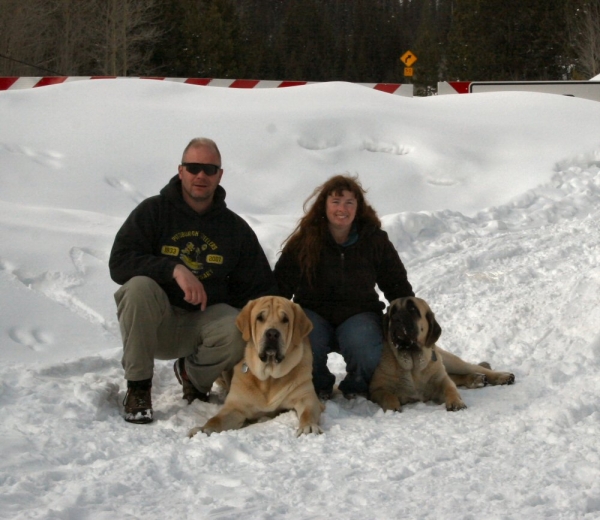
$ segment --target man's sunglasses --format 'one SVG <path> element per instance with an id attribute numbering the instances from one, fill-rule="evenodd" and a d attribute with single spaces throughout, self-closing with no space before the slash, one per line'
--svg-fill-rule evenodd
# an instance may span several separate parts
<path id="1" fill-rule="evenodd" d="M 186 168 L 187 171 L 192 174 L 195 175 L 199 174 L 202 170 L 208 176 L 212 176 L 218 173 L 221 167 L 219 165 L 199 163 L 183 162 L 181 165 Z"/>

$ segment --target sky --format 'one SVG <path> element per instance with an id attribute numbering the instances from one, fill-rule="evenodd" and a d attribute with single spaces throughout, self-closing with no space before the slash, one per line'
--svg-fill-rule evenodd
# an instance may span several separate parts
<path id="1" fill-rule="evenodd" d="M 600 102 L 552 94 L 508 92 L 406 98 L 347 83 L 328 83 L 277 89 L 243 90 L 144 80 L 117 79 L 74 82 L 40 88 L 0 92 L 0 434 L 0 519 L 326 519 L 427 519 L 600 518 L 600 197 Z M 225 397 L 215 389 L 209 403 L 183 401 L 171 361 L 158 361 L 153 381 L 154 423 L 136 426 L 123 421 L 124 378 L 120 362 L 122 348 L 107 263 L 114 236 L 128 214 L 141 200 L 158 192 L 176 172 L 183 148 L 192 137 L 212 137 L 222 150 L 227 205 L 250 222 L 273 266 L 283 242 L 302 215 L 302 204 L 315 187 L 337 173 L 358 175 L 403 261 L 416 294 L 428 302 L 443 330 L 439 345 L 472 362 L 486 361 L 517 376 L 515 385 L 460 391 L 468 408 L 452 414 L 433 402 L 404 406 L 402 413 L 386 413 L 362 397 L 349 401 L 336 393 L 321 417 L 322 435 L 297 437 L 294 412 L 235 431 L 187 439 L 188 429 L 202 424 L 219 410 Z M 328 361 L 339 382 L 344 377 L 344 360 L 334 353 Z"/>

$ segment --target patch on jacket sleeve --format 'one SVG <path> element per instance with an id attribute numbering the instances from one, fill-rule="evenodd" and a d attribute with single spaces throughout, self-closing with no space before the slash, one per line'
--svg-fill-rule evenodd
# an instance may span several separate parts
<path id="1" fill-rule="evenodd" d="M 174 256 L 178 256 L 180 251 L 178 247 L 170 246 L 165 246 L 162 246 L 161 253 L 165 255 Z"/>
<path id="2" fill-rule="evenodd" d="M 222 265 L 224 260 L 223 257 L 224 256 L 211 254 L 206 256 L 206 261 L 207 263 L 216 264 Z"/>

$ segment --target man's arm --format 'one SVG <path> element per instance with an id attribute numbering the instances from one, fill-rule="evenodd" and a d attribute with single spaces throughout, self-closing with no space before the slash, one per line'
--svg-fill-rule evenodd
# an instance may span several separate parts
<path id="1" fill-rule="evenodd" d="M 111 278 L 117 283 L 121 285 L 125 283 L 134 276 L 147 276 L 160 283 L 167 283 L 174 279 L 174 270 L 177 262 L 166 257 L 159 255 L 157 250 L 159 238 L 159 220 L 155 204 L 147 198 L 129 216 L 118 231 L 114 241 L 109 260 L 109 267 Z"/>
<path id="2" fill-rule="evenodd" d="M 200 305 L 200 308 L 203 312 L 206 308 L 208 299 L 204 286 L 190 270 L 182 264 L 179 264 L 175 266 L 173 273 L 173 277 L 184 293 L 184 300 L 189 303 L 195 305 Z"/>
<path id="3" fill-rule="evenodd" d="M 290 299 L 294 296 L 294 292 L 298 285 L 300 280 L 300 269 L 297 263 L 293 257 L 294 255 L 288 251 L 283 251 L 274 268 L 274 273 L 278 287 L 279 295 L 284 297 Z"/>
<path id="4" fill-rule="evenodd" d="M 242 225 L 240 233 L 240 248 L 241 252 L 238 264 L 230 276 L 229 287 L 231 298 L 231 304 L 236 307 L 241 308 L 250 300 L 269 295 L 276 295 L 278 292 L 275 278 L 265 254 L 254 232 L 246 222 L 240 219 Z"/>

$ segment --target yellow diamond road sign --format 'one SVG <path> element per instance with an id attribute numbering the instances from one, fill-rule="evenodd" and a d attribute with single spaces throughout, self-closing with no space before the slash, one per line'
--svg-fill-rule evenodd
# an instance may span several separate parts
<path id="1" fill-rule="evenodd" d="M 417 57 L 410 51 L 406 51 L 400 58 L 400 59 L 407 67 L 411 67 L 417 60 Z"/>

